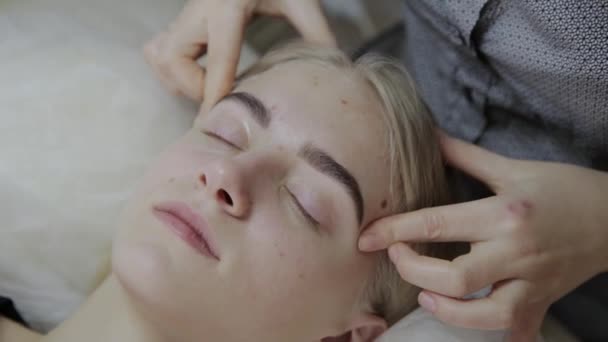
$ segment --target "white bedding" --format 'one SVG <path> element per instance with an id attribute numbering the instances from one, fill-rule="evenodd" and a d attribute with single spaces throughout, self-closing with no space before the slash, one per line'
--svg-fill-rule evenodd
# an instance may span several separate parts
<path id="1" fill-rule="evenodd" d="M 0 0 L 0 204 L 0 214 L 3 224 L 0 228 L 0 294 L 14 298 L 18 308 L 35 329 L 46 331 L 65 319 L 82 301 L 94 285 L 104 261 L 99 258 L 109 246 L 113 223 L 121 206 L 148 162 L 162 148 L 188 128 L 196 112 L 194 105 L 175 98 L 165 92 L 143 62 L 139 47 L 178 13 L 183 1 L 167 0 Z M 388 332 L 380 341 L 502 341 L 502 334 L 461 330 L 444 326 L 422 311 L 417 311 Z"/>

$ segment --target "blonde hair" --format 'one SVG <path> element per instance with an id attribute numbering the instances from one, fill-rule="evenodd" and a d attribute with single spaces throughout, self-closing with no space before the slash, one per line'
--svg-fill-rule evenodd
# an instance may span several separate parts
<path id="1" fill-rule="evenodd" d="M 386 128 L 389 153 L 392 208 L 393 213 L 405 212 L 448 203 L 449 199 L 448 185 L 446 179 L 432 117 L 418 95 L 413 82 L 405 69 L 397 63 L 387 58 L 371 54 L 365 55 L 353 62 L 346 54 L 336 49 L 320 47 L 301 42 L 294 42 L 270 52 L 239 78 L 244 79 L 265 72 L 274 66 L 292 61 L 300 61 L 318 63 L 352 72 L 360 76 L 374 92 L 383 109 L 383 117 Z M 389 260 L 387 253 L 383 253 L 380 258 L 366 287 L 362 300 L 367 300 L 372 311 L 385 319 L 390 326 L 415 308 L 419 289 L 403 281 L 396 269 Z M 458 249 L 454 246 L 433 244 L 418 244 L 413 246 L 419 253 L 445 258 L 454 257 Z"/>

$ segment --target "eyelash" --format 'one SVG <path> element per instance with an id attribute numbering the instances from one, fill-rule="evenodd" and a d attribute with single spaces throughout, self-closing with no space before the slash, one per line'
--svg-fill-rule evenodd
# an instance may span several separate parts
<path id="1" fill-rule="evenodd" d="M 223 143 L 231 147 L 240 151 L 242 151 L 242 148 L 228 140 L 221 136 L 213 132 L 209 131 L 202 131 L 202 133 L 214 139 L 218 140 Z"/>
<path id="2" fill-rule="evenodd" d="M 303 217 L 317 230 L 319 229 L 320 225 L 320 223 L 312 216 L 307 212 L 301 204 L 296 196 L 286 187 L 286 189 L 288 193 L 297 207 Z"/>

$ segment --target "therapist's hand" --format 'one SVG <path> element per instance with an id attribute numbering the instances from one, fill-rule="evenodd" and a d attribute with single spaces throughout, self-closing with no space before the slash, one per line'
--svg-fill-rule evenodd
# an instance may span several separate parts
<path id="1" fill-rule="evenodd" d="M 322 10 L 319 0 L 190 0 L 172 25 L 144 46 L 144 54 L 147 61 L 164 84 L 173 92 L 200 102 L 205 98 L 205 103 L 211 105 L 216 102 L 231 89 L 234 80 L 242 43 L 244 28 L 254 14 L 260 14 L 286 17 L 303 36 L 306 40 L 321 44 L 333 46 L 335 41 Z M 205 53 L 208 55 L 206 71 L 195 61 Z"/>
<path id="2" fill-rule="evenodd" d="M 584 168 L 562 164 L 508 159 L 462 141 L 443 136 L 441 142 L 444 156 L 450 164 L 487 184 L 497 194 L 492 197 L 471 202 L 426 209 L 381 219 L 368 228 L 359 241 L 360 250 L 367 251 L 389 248 L 389 255 L 404 280 L 425 289 L 419 296 L 419 303 L 442 321 L 455 326 L 480 329 L 510 329 L 512 341 L 534 341 L 549 305 L 596 274 L 608 271 L 608 174 Z M 442 241 L 471 241 L 471 252 L 450 262 L 419 255 L 404 242 L 437 242 Z M 493 284 L 493 292 L 486 298 L 471 300 L 458 299 Z"/>

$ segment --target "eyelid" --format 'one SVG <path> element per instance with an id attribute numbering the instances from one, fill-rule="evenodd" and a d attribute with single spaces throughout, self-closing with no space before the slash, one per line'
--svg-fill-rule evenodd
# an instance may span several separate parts
<path id="1" fill-rule="evenodd" d="M 308 222 L 317 230 L 319 230 L 320 226 L 320 222 L 313 217 L 302 205 L 298 199 L 289 189 L 289 188 L 285 187 L 288 193 L 298 208 L 301 213 Z"/>
<path id="2" fill-rule="evenodd" d="M 221 141 L 222 142 L 230 146 L 231 147 L 240 151 L 243 151 L 243 149 L 239 146 L 235 144 L 227 139 L 216 133 L 212 131 L 203 130 L 202 133 L 208 136 Z"/>

